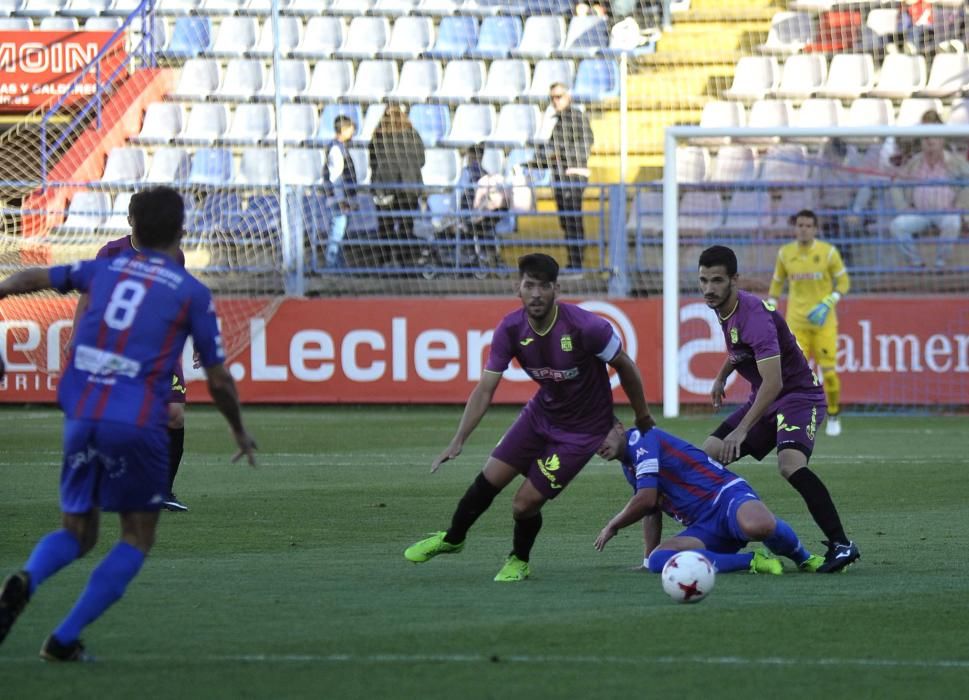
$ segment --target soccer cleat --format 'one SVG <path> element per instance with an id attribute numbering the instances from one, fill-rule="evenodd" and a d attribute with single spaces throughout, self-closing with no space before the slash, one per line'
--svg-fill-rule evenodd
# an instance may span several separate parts
<path id="1" fill-rule="evenodd" d="M 503 566 L 495 576 L 494 581 L 499 582 L 515 582 L 524 580 L 529 577 L 530 572 L 528 562 L 520 560 L 518 557 L 512 554 L 508 558 Z"/>
<path id="2" fill-rule="evenodd" d="M 190 509 L 186 505 L 179 501 L 173 491 L 166 499 L 162 501 L 162 504 L 165 509 L 171 512 L 186 512 Z"/>
<path id="3" fill-rule="evenodd" d="M 842 430 L 840 421 L 838 417 L 828 416 L 825 426 L 825 434 L 828 436 L 838 436 L 841 434 Z"/>
<path id="4" fill-rule="evenodd" d="M 779 575 L 783 574 L 783 566 L 781 562 L 767 553 L 759 551 L 755 551 L 749 567 L 749 572 L 757 574 L 764 574 Z"/>
<path id="5" fill-rule="evenodd" d="M 799 564 L 798 567 L 801 572 L 810 573 L 815 573 L 823 564 L 825 560 L 822 556 L 816 554 L 812 554 L 804 561 Z"/>
<path id="6" fill-rule="evenodd" d="M 824 542 L 828 547 L 825 557 L 825 561 L 817 570 L 818 573 L 833 573 L 841 571 L 860 558 L 860 551 L 852 541 L 840 543 L 834 543 Z"/>
<path id="7" fill-rule="evenodd" d="M 423 563 L 440 554 L 447 554 L 458 553 L 463 550 L 465 543 L 454 544 L 444 541 L 446 531 L 440 531 L 427 538 L 416 543 L 405 550 L 404 554 L 405 558 L 414 563 Z"/>
<path id="8" fill-rule="evenodd" d="M 30 598 L 29 575 L 26 571 L 19 571 L 8 576 L 0 590 L 0 644 L 4 640 L 14 623 L 25 607 Z"/>
<path id="9" fill-rule="evenodd" d="M 85 651 L 85 647 L 79 639 L 67 644 L 61 643 L 54 635 L 50 635 L 46 640 L 40 651 L 40 656 L 43 660 L 51 662 L 92 662 L 96 659 Z"/>

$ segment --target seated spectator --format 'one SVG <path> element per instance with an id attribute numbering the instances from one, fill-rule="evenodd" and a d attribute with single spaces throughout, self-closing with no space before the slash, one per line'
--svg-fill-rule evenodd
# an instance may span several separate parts
<path id="1" fill-rule="evenodd" d="M 874 145 L 864 150 L 836 138 L 829 141 L 822 150 L 815 172 L 818 189 L 818 207 L 820 214 L 820 225 L 824 238 L 830 241 L 840 241 L 839 248 L 846 266 L 852 266 L 852 239 L 864 234 L 866 221 L 862 212 L 870 208 L 873 195 L 872 181 L 885 177 L 879 167 L 879 147 Z"/>
<path id="2" fill-rule="evenodd" d="M 964 157 L 947 151 L 944 139 L 939 137 L 923 137 L 919 149 L 897 172 L 897 179 L 904 181 L 926 181 L 959 180 L 963 182 L 936 182 L 924 185 L 903 184 L 892 189 L 892 198 L 897 215 L 890 224 L 891 235 L 896 239 L 905 262 L 914 267 L 922 268 L 925 264 L 914 244 L 914 236 L 934 226 L 943 242 L 938 248 L 935 263 L 936 268 L 943 267 L 955 241 L 961 232 L 962 220 L 960 212 L 969 208 L 969 189 L 964 181 L 969 177 L 969 164 Z M 924 124 L 942 123 L 937 113 L 930 111 L 921 119 Z"/>
<path id="3" fill-rule="evenodd" d="M 592 14 L 604 17 L 610 17 L 610 2 L 607 0 L 593 0 L 589 2 L 580 2 L 576 3 L 574 12 L 575 16 L 584 16 Z"/>
<path id="4" fill-rule="evenodd" d="M 898 31 L 902 38 L 905 52 L 912 55 L 924 54 L 933 44 L 933 5 L 927 0 L 901 0 L 898 17 Z"/>

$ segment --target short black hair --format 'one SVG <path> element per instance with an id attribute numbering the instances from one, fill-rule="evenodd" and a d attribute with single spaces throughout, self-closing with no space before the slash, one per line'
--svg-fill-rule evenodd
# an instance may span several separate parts
<path id="1" fill-rule="evenodd" d="M 546 282 L 556 282 L 559 270 L 559 265 L 556 260 L 547 254 L 539 253 L 532 253 L 519 257 L 518 264 L 519 274 L 520 278 L 527 274 L 536 279 Z"/>
<path id="2" fill-rule="evenodd" d="M 738 265 L 736 256 L 733 250 L 728 247 L 720 245 L 715 245 L 704 250 L 700 255 L 698 267 L 707 267 L 724 266 L 728 276 L 732 277 L 736 275 L 738 270 Z"/>
<path id="3" fill-rule="evenodd" d="M 791 219 L 791 223 L 792 225 L 796 223 L 797 219 L 802 218 L 810 218 L 816 227 L 818 224 L 818 217 L 813 210 L 807 209 L 803 209 L 796 213 Z"/>
<path id="4" fill-rule="evenodd" d="M 135 193 L 131 198 L 129 205 L 129 214 L 138 244 L 147 248 L 165 248 L 178 243 L 181 237 L 185 219 L 185 205 L 181 194 L 168 186 L 157 186 Z"/>
<path id="5" fill-rule="evenodd" d="M 356 127 L 356 125 L 352 118 L 346 115 L 341 114 L 335 117 L 333 124 L 334 131 L 338 133 L 341 129 L 347 126 L 351 126 Z"/>

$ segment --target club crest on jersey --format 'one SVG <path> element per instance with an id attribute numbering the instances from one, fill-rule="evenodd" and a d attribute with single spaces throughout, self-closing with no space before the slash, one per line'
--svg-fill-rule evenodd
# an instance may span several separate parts
<path id="1" fill-rule="evenodd" d="M 731 343 L 736 344 L 739 342 L 739 333 L 737 327 L 730 328 L 730 337 Z"/>
<path id="2" fill-rule="evenodd" d="M 629 445 L 633 445 L 640 439 L 641 435 L 640 431 L 638 429 L 634 429 L 629 433 L 628 442 Z"/>
<path id="3" fill-rule="evenodd" d="M 560 346 L 563 352 L 571 352 L 573 349 L 572 340 L 570 335 L 563 335 L 560 340 Z"/>

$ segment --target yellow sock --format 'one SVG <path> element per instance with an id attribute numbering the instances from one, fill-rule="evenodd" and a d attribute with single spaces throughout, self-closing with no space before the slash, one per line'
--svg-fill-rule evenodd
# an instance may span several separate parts
<path id="1" fill-rule="evenodd" d="M 828 406 L 828 415 L 833 416 L 837 416 L 840 411 L 840 380 L 834 368 L 822 368 L 823 384 Z"/>

